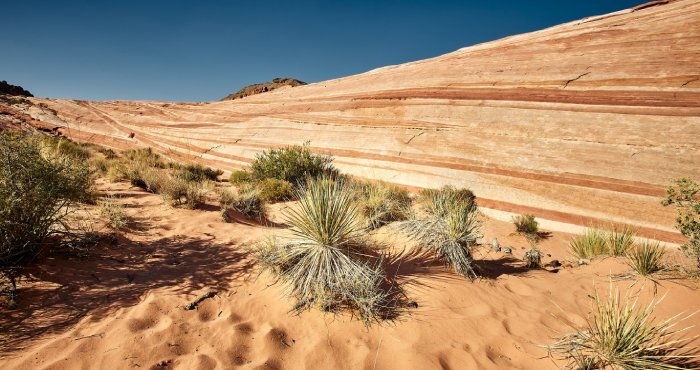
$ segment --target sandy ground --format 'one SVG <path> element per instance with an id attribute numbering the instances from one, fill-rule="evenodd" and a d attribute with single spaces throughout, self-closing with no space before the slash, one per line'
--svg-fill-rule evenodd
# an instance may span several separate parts
<path id="1" fill-rule="evenodd" d="M 513 256 L 483 248 L 475 254 L 484 277 L 473 282 L 466 281 L 413 249 L 388 229 L 379 229 L 380 238 L 393 245 L 394 258 L 387 268 L 418 306 L 394 320 L 367 327 L 345 314 L 332 315 L 313 310 L 295 316 L 288 313 L 293 304 L 268 275 L 259 275 L 248 251 L 259 238 L 280 232 L 279 228 L 223 222 L 215 205 L 196 210 L 174 209 L 162 203 L 161 197 L 130 187 L 127 183 L 99 184 L 102 193 L 118 195 L 135 222 L 120 236 L 118 244 L 101 246 L 90 259 L 78 259 L 60 255 L 43 258 L 32 271 L 32 280 L 23 282 L 18 309 L 0 311 L 0 369 L 174 368 L 185 369 L 243 368 L 254 369 L 555 369 L 561 364 L 551 360 L 541 346 L 585 323 L 595 289 L 607 295 L 611 274 L 629 272 L 623 260 L 610 258 L 593 261 L 591 265 L 550 271 L 526 269 L 520 259 L 527 244 L 512 232 L 512 224 L 484 218 L 485 241 L 497 236 L 501 244 L 514 249 Z M 666 295 L 656 312 L 659 319 L 700 309 L 700 297 L 694 281 L 662 281 L 656 296 Z M 567 260 L 566 246 L 571 235 L 555 232 L 540 245 L 550 259 Z M 642 302 L 648 302 L 653 292 L 652 283 L 640 281 L 631 289 L 640 293 Z M 202 301 L 197 310 L 183 310 L 185 305 L 207 291 L 217 291 L 216 297 Z M 628 280 L 613 284 L 626 292 L 634 281 Z M 274 205 L 273 216 L 290 204 Z M 700 324 L 700 317 L 693 317 L 686 324 Z M 700 328 L 693 328 L 689 335 L 700 334 Z"/>

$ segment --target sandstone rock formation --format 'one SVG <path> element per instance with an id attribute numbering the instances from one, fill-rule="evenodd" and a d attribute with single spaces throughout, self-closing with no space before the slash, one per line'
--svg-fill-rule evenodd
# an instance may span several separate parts
<path id="1" fill-rule="evenodd" d="M 257 153 L 268 148 L 309 141 L 316 151 L 335 155 L 338 167 L 351 174 L 416 187 L 436 187 L 449 183 L 473 188 L 483 207 L 500 212 L 531 212 L 541 219 L 577 225 L 614 221 L 641 226 L 640 234 L 672 242 L 683 240 L 673 228 L 673 211 L 658 204 L 670 179 L 682 176 L 700 177 L 700 1 L 694 0 L 655 3 L 606 15 L 583 19 L 551 28 L 464 48 L 432 59 L 381 68 L 353 76 L 214 103 L 108 102 L 36 99 L 57 112 L 57 117 L 35 107 L 26 111 L 36 119 L 58 126 L 65 136 L 118 148 L 146 145 L 175 158 L 201 162 L 227 170 L 246 166 Z"/>
<path id="2" fill-rule="evenodd" d="M 3 80 L 4 81 L 0 81 L 0 94 L 4 94 L 8 95 L 19 96 L 32 97 L 33 95 L 28 91 L 19 86 L 12 85 Z"/>
<path id="3" fill-rule="evenodd" d="M 293 87 L 305 85 L 308 83 L 292 78 L 274 78 L 271 82 L 249 85 L 239 90 L 235 93 L 229 95 L 220 100 L 230 100 L 239 99 L 248 96 L 267 92 L 285 87 Z"/>

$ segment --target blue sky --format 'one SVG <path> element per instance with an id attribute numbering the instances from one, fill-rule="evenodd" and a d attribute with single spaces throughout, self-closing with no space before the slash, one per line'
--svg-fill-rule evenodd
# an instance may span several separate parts
<path id="1" fill-rule="evenodd" d="M 634 6 L 645 1 L 607 0 L 581 1 L 434 1 L 424 0 L 368 1 L 190 1 L 19 1 L 1 0 L 3 30 L 0 37 L 0 79 L 23 86 L 37 96 L 99 100 L 127 99 L 132 100 L 199 101 L 216 100 L 248 84 L 267 81 L 275 77 L 294 77 L 311 83 L 363 72 L 374 68 L 437 56 L 467 46 L 515 34 L 536 30 L 588 16 L 602 14 Z"/>

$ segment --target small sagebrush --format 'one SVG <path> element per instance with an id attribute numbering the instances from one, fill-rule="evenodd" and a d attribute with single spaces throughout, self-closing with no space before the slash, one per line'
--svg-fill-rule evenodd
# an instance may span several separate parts
<path id="1" fill-rule="evenodd" d="M 256 184 L 255 188 L 258 194 L 259 198 L 266 202 L 272 203 L 291 200 L 294 196 L 294 186 L 290 182 L 273 178 L 269 178 L 261 181 Z"/>
<path id="2" fill-rule="evenodd" d="M 528 268 L 535 269 L 542 267 L 542 252 L 537 247 L 533 245 L 531 249 L 524 254 L 524 260 Z"/>
<path id="3" fill-rule="evenodd" d="M 640 276 L 649 276 L 664 270 L 662 263 L 665 253 L 665 249 L 661 246 L 659 242 L 655 242 L 647 241 L 635 246 L 629 250 L 628 255 L 629 264 Z"/>
<path id="4" fill-rule="evenodd" d="M 333 157 L 314 153 L 309 148 L 307 144 L 301 146 L 297 145 L 285 147 L 280 149 L 273 149 L 256 155 L 255 159 L 251 165 L 251 174 L 255 181 L 261 181 L 269 178 L 273 178 L 289 182 L 296 186 L 302 184 L 306 178 L 314 178 L 324 175 L 331 175 L 337 172 L 332 165 Z"/>
<path id="5" fill-rule="evenodd" d="M 266 219 L 266 208 L 265 204 L 258 196 L 254 190 L 246 190 L 237 192 L 227 189 L 223 189 L 218 192 L 219 198 L 219 202 L 221 209 L 221 215 L 225 222 L 234 222 L 231 212 L 238 212 L 248 219 L 260 221 Z"/>
<path id="6" fill-rule="evenodd" d="M 568 362 L 567 368 L 605 369 L 650 370 L 695 369 L 699 366 L 696 348 L 688 348 L 690 341 L 680 336 L 687 328 L 676 329 L 679 315 L 660 322 L 653 317 L 653 311 L 659 301 L 653 301 L 646 307 L 638 306 L 636 300 L 632 301 L 628 297 L 623 303 L 618 293 L 611 293 L 608 299 L 600 299 L 596 294 L 592 315 L 589 319 L 587 328 L 568 335 L 549 348 L 552 354 Z"/>
<path id="7" fill-rule="evenodd" d="M 212 181 L 216 181 L 219 176 L 223 174 L 223 171 L 214 169 L 198 164 L 190 164 L 182 166 L 179 170 L 178 176 L 187 181 L 196 182 L 202 182 L 207 180 Z"/>
<path id="8" fill-rule="evenodd" d="M 198 207 L 204 204 L 207 191 L 211 186 L 207 183 L 188 181 L 179 177 L 170 177 L 163 184 L 159 186 L 158 191 L 163 197 L 166 203 L 172 206 L 182 206 L 186 208 L 193 209 Z"/>
<path id="9" fill-rule="evenodd" d="M 605 233 L 601 230 L 592 228 L 587 230 L 584 234 L 576 236 L 570 241 L 569 248 L 571 253 L 576 257 L 580 259 L 588 259 L 602 255 L 606 255 L 608 252 L 608 247 Z"/>
<path id="10" fill-rule="evenodd" d="M 298 193 L 299 205 L 286 213 L 285 217 L 291 228 L 292 238 L 283 241 L 272 239 L 261 245 L 257 252 L 258 258 L 264 269 L 274 274 L 284 285 L 287 293 L 298 301 L 294 308 L 296 312 L 315 306 L 327 311 L 334 311 L 341 308 L 348 308 L 358 315 L 367 325 L 380 317 L 388 302 L 388 293 L 381 288 L 384 277 L 382 269 L 371 248 L 363 238 L 362 227 L 352 194 L 342 181 L 322 178 L 308 181 Z"/>
<path id="11" fill-rule="evenodd" d="M 412 216 L 412 208 L 411 210 L 412 199 L 407 191 L 396 186 L 384 182 L 372 183 L 358 183 L 353 184 L 358 211 L 364 220 L 365 227 L 370 230 L 378 228 L 391 222 L 407 220 Z"/>
<path id="12" fill-rule="evenodd" d="M 243 170 L 236 170 L 231 172 L 231 174 L 229 178 L 229 183 L 230 183 L 234 185 L 241 185 L 249 183 L 253 181 L 253 178 L 251 173 L 247 171 Z"/>
<path id="13" fill-rule="evenodd" d="M 438 259 L 455 270 L 458 274 L 471 279 L 476 277 L 471 250 L 481 236 L 481 226 L 479 221 L 475 199 L 471 191 L 464 189 L 456 189 L 447 187 L 440 190 L 425 192 L 421 195 L 427 199 L 428 217 L 402 222 L 399 227 L 407 233 L 408 237 L 417 241 L 421 247 L 435 253 Z"/>

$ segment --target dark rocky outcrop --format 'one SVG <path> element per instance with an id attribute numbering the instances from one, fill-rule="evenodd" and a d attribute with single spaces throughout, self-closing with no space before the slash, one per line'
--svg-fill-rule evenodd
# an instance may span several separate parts
<path id="1" fill-rule="evenodd" d="M 249 85 L 232 94 L 229 95 L 221 100 L 232 100 L 242 98 L 251 95 L 259 94 L 277 89 L 284 86 L 288 86 L 293 87 L 297 86 L 306 85 L 307 83 L 296 79 L 290 78 L 274 78 L 271 82 Z"/>
<path id="2" fill-rule="evenodd" d="M 12 85 L 3 80 L 4 81 L 0 81 L 0 94 L 4 94 L 9 95 L 18 96 L 33 97 L 33 95 L 28 91 L 19 86 Z"/>

